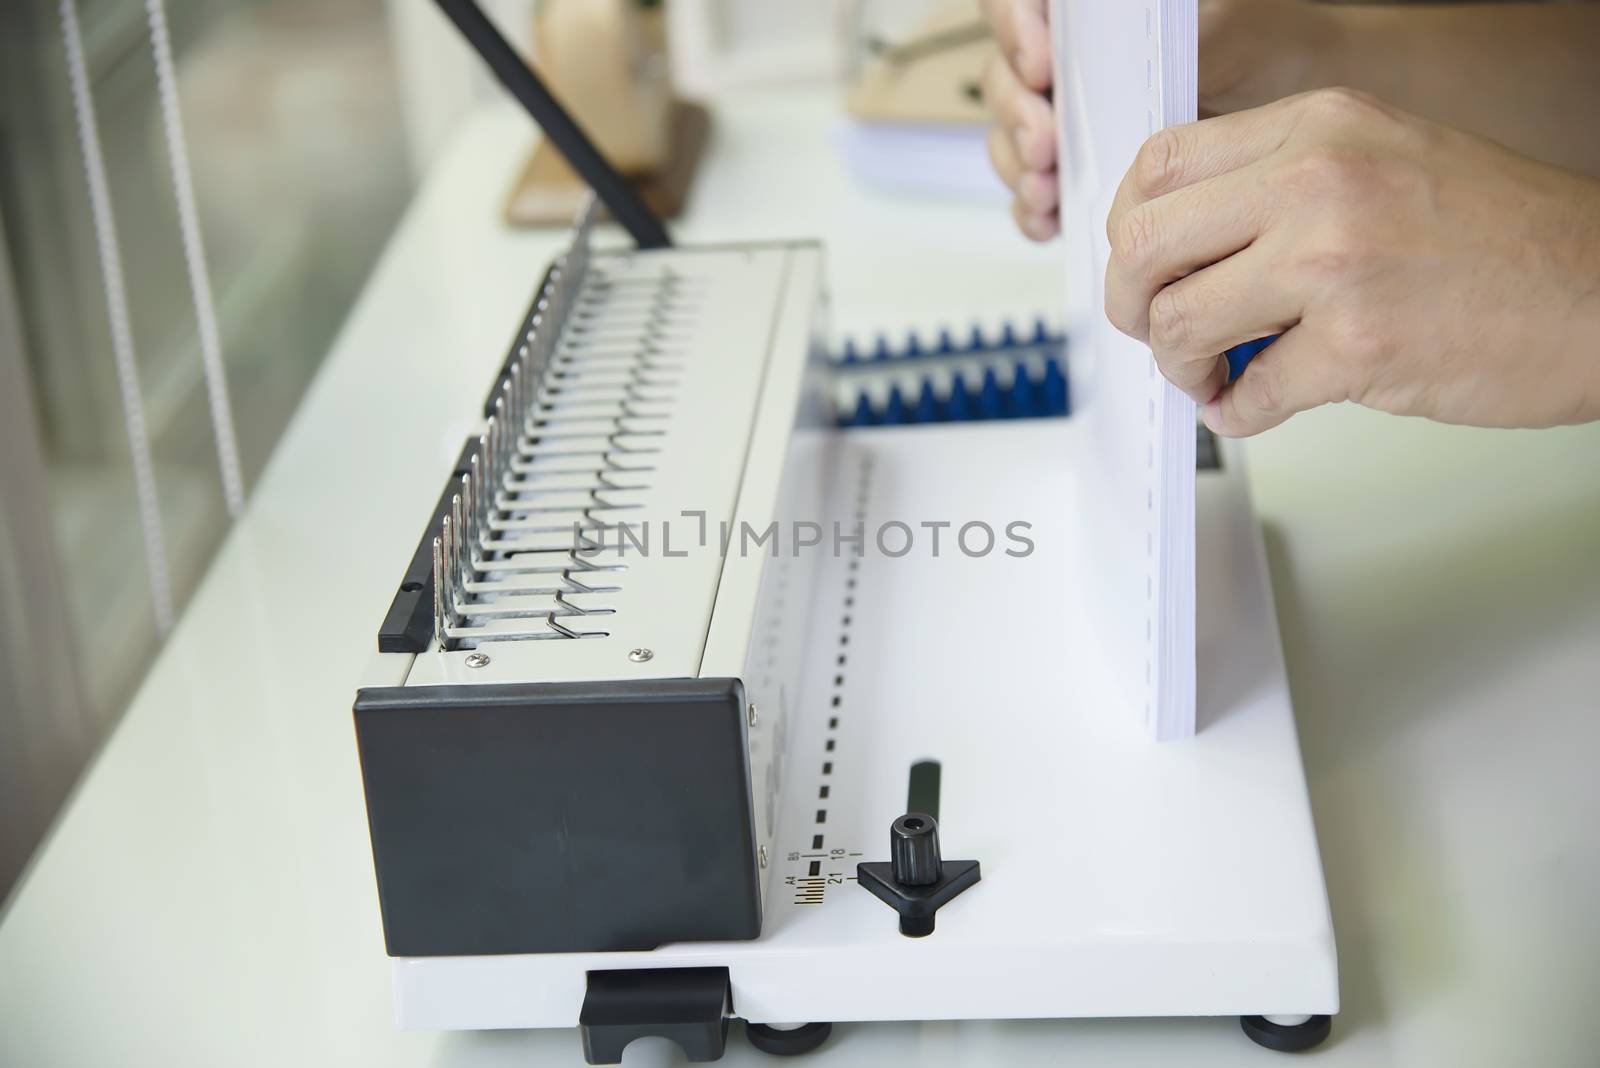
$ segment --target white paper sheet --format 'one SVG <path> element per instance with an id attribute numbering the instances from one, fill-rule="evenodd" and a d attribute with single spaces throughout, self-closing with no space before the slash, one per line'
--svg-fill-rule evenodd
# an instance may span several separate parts
<path id="1" fill-rule="evenodd" d="M 1062 238 L 1069 261 L 1067 303 L 1073 404 L 1088 429 L 1083 463 L 1085 543 L 1099 559 L 1087 596 L 1115 676 L 1125 681 L 1128 697 L 1159 740 L 1192 736 L 1195 723 L 1195 595 L 1194 548 L 1195 404 L 1160 376 L 1147 347 L 1115 330 L 1103 315 L 1104 274 L 1109 252 L 1105 223 L 1116 189 L 1144 140 L 1158 128 L 1196 119 L 1197 0 L 1053 0 L 1050 11 L 1057 70 L 1054 92 L 1061 150 Z"/>

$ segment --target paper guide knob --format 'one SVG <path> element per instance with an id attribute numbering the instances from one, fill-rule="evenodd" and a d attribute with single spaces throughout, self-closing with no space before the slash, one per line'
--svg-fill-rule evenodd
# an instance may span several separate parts
<path id="1" fill-rule="evenodd" d="M 942 873 L 942 859 L 939 842 L 937 822 L 930 816 L 920 813 L 909 813 L 894 820 L 890 830 L 891 861 L 894 881 L 906 886 L 928 886 L 938 881 Z"/>

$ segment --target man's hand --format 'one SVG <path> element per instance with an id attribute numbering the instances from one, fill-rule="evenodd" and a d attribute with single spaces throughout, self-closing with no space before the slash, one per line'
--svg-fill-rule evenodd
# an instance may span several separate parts
<path id="1" fill-rule="evenodd" d="M 1161 131 L 1147 141 L 1121 185 L 1106 225 L 1113 249 L 1106 280 L 1106 313 L 1119 329 L 1150 344 L 1164 376 L 1204 405 L 1210 428 L 1231 437 L 1257 433 L 1311 406 L 1347 400 L 1386 411 L 1481 426 L 1544 426 L 1600 418 L 1600 183 L 1516 155 L 1498 145 L 1409 116 L 1363 94 L 1320 89 L 1252 110 Z M 1277 332 L 1283 335 L 1228 386 L 1224 349 Z"/>
<path id="2" fill-rule="evenodd" d="M 1059 233 L 1056 128 L 1048 93 L 1053 81 L 1053 63 L 1045 0 L 983 0 L 983 10 L 999 46 L 982 79 L 983 97 L 995 122 L 987 141 L 994 169 L 1014 194 L 1012 213 L 1022 233 L 1035 240 L 1046 240 Z M 1299 0 L 1200 0 L 1200 106 L 1202 114 L 1229 111 L 1297 91 L 1321 77 L 1320 59 L 1338 29 L 1325 4 Z"/>
<path id="3" fill-rule="evenodd" d="M 988 135 L 989 155 L 997 173 L 1014 194 L 1012 212 L 1018 226 L 1026 236 L 1043 242 L 1059 232 L 1056 130 L 1052 109 L 1047 96 L 1053 82 L 1053 63 L 1046 14 L 1047 0 L 983 0 L 983 9 L 1000 49 L 986 69 L 982 82 L 983 98 L 995 122 Z"/>

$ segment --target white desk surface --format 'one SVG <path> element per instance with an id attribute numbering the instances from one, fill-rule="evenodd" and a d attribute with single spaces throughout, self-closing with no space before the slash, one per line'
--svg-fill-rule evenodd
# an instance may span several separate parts
<path id="1" fill-rule="evenodd" d="M 511 330 L 557 241 L 556 234 L 507 232 L 498 222 L 501 198 L 532 137 L 523 119 L 503 106 L 468 124 L 415 203 L 194 603 L 0 921 L 0 1064 L 17 1066 L 293 1064 L 481 1066 L 582 1063 L 576 1032 L 405 1033 L 394 1030 L 349 708 L 381 615 Z M 1473 432 L 1342 409 L 1303 415 L 1250 447 L 1251 475 L 1263 521 L 1338 937 L 1344 1009 L 1317 1061 L 1331 1065 L 1595 1065 L 1600 1055 L 1600 547 L 1600 426 L 1540 433 Z M 721 111 L 706 172 L 676 233 L 686 241 L 818 236 L 826 240 L 836 321 L 842 328 L 936 323 L 1054 308 L 1061 280 L 1056 254 L 1015 238 L 1001 206 L 950 205 L 870 193 L 855 186 L 830 148 L 828 95 L 794 91 L 748 95 Z M 842 1026 L 808 1064 L 831 1065 L 1046 1063 L 1183 1066 L 1285 1063 L 1248 1043 L 1230 1020 L 981 1022 Z M 670 1062 L 676 1051 L 651 1042 L 630 1047 L 630 1064 Z M 735 1027 L 726 1064 L 771 1063 L 744 1043 Z"/>

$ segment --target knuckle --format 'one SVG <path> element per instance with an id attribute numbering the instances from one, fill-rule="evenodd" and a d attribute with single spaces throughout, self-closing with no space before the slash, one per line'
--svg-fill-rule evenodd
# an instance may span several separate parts
<path id="1" fill-rule="evenodd" d="M 1113 253 L 1129 267 L 1135 275 L 1142 277 L 1147 276 L 1157 251 L 1158 234 L 1152 214 L 1147 205 L 1140 205 L 1126 211 L 1114 227 L 1114 231 L 1110 236 Z"/>
<path id="2" fill-rule="evenodd" d="M 1373 181 L 1371 160 L 1360 152 L 1336 144 L 1320 144 L 1287 157 L 1277 172 L 1278 181 L 1297 194 L 1309 194 L 1321 199 L 1347 199 L 1361 197 Z"/>
<path id="3" fill-rule="evenodd" d="M 1043 170 L 1043 151 L 1040 142 L 1040 132 L 1022 116 L 1014 116 L 1015 122 L 1013 133 L 1019 165 L 1024 169 Z"/>
<path id="4" fill-rule="evenodd" d="M 1366 243 L 1351 221 L 1340 220 L 1323 228 L 1323 232 L 1310 242 L 1299 257 L 1299 270 L 1323 283 L 1344 279 L 1359 270 L 1367 257 Z"/>
<path id="5" fill-rule="evenodd" d="M 1269 416 L 1280 414 L 1283 401 L 1282 383 L 1276 369 L 1269 364 L 1251 368 L 1249 372 L 1240 377 L 1233 389 L 1242 392 L 1241 400 L 1249 411 Z"/>
<path id="6" fill-rule="evenodd" d="M 1046 216 L 1035 213 L 1020 196 L 1012 200 L 1011 212 L 1018 229 L 1029 239 L 1035 241 L 1043 241 L 1048 239 L 1052 232 L 1052 225 Z"/>
<path id="7" fill-rule="evenodd" d="M 1125 283 L 1118 280 L 1115 271 L 1108 267 L 1103 305 L 1107 319 L 1118 331 L 1129 336 L 1138 336 L 1143 327 L 1143 320 L 1147 310 L 1142 296 Z"/>
<path id="8" fill-rule="evenodd" d="M 1108 289 L 1104 304 L 1104 310 L 1108 321 L 1120 332 L 1132 336 L 1138 326 L 1134 316 L 1126 310 L 1123 303 L 1115 299 L 1114 295 Z"/>
<path id="9" fill-rule="evenodd" d="M 1385 231 L 1388 224 L 1375 219 L 1357 205 L 1333 205 L 1314 223 L 1306 228 L 1288 265 L 1292 271 L 1319 285 L 1334 286 L 1344 294 L 1360 293 L 1390 257 L 1389 245 L 1392 239 Z"/>
<path id="10" fill-rule="evenodd" d="M 1345 87 L 1329 87 L 1315 90 L 1307 94 L 1306 104 L 1310 111 L 1322 120 L 1339 124 L 1354 123 L 1365 123 L 1376 117 L 1388 117 L 1388 110 L 1377 97 L 1365 92 Z"/>
<path id="11" fill-rule="evenodd" d="M 1165 350 L 1178 350 L 1186 348 L 1193 338 L 1194 312 L 1192 303 L 1181 286 L 1169 286 L 1156 294 L 1149 309 L 1150 335 L 1152 347 Z"/>
<path id="12" fill-rule="evenodd" d="M 1156 197 L 1167 190 L 1179 172 L 1182 146 L 1180 136 L 1175 128 L 1167 128 L 1158 131 L 1147 139 L 1137 153 L 1133 167 L 1135 185 L 1142 194 L 1148 198 Z"/>
<path id="13" fill-rule="evenodd" d="M 1030 211 L 1041 214 L 1049 212 L 1055 207 L 1054 188 L 1046 176 L 1036 172 L 1020 175 L 1017 191 L 1018 198 L 1023 201 Z"/>
<path id="14" fill-rule="evenodd" d="M 1383 327 L 1379 316 L 1359 302 L 1352 302 L 1332 316 L 1327 328 L 1327 334 L 1332 346 L 1329 358 L 1343 365 L 1367 368 L 1383 362 L 1386 356 L 1386 339 L 1389 334 Z"/>

